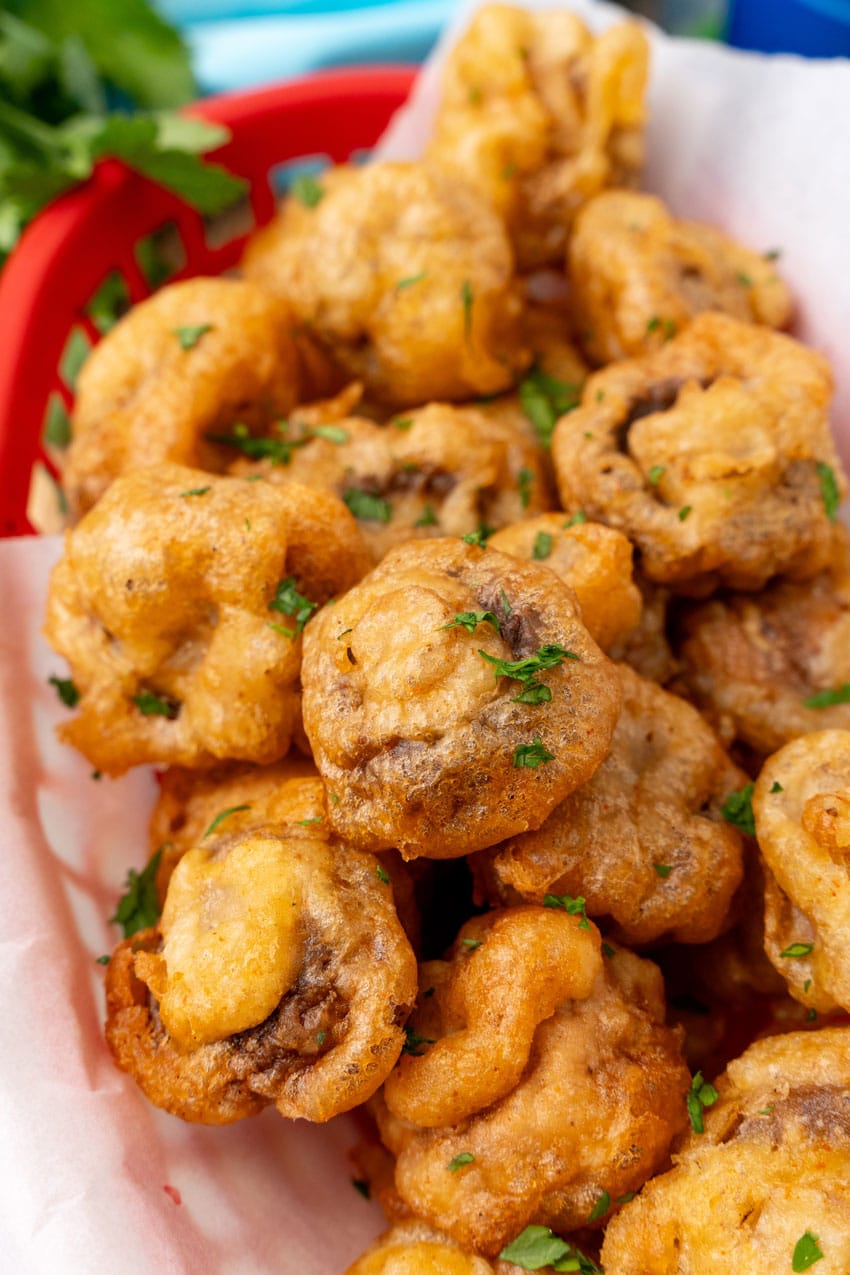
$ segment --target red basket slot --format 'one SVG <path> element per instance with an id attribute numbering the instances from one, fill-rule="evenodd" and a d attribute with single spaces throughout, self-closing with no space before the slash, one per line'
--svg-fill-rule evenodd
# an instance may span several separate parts
<path id="1" fill-rule="evenodd" d="M 103 281 L 117 271 L 131 301 L 138 301 L 155 290 L 138 261 L 139 244 L 168 224 L 182 258 L 170 278 L 220 274 L 238 262 L 249 228 L 269 221 L 276 202 L 269 175 L 277 165 L 306 156 L 325 156 L 337 163 L 374 145 L 394 112 L 407 97 L 415 72 L 407 67 L 368 68 L 321 73 L 268 89 L 224 95 L 192 105 L 191 111 L 227 126 L 233 136 L 213 157 L 251 183 L 248 222 L 220 240 L 202 217 L 167 191 L 112 160 L 102 163 L 86 185 L 60 198 L 29 227 L 0 278 L 0 314 L 2 321 L 0 372 L 0 536 L 32 533 L 26 512 L 33 465 L 40 460 L 56 472 L 42 438 L 49 411 L 60 420 L 73 401 L 73 364 L 101 335 L 86 310 Z"/>

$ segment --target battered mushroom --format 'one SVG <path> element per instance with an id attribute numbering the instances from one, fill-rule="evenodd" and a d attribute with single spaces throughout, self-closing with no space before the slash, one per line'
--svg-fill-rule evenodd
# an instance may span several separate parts
<path id="1" fill-rule="evenodd" d="M 791 312 L 791 295 L 778 276 L 773 262 L 742 246 L 710 226 L 674 219 L 658 197 L 630 191 L 606 191 L 588 202 L 578 214 L 569 243 L 568 268 L 578 330 L 583 333 L 583 345 L 592 362 L 599 364 L 644 354 L 660 347 L 672 333 L 681 332 L 695 315 L 707 310 L 721 311 L 736 318 L 779 328 L 787 325 Z"/>
<path id="2" fill-rule="evenodd" d="M 588 1264 L 585 1254 L 579 1254 L 574 1245 L 553 1238 L 549 1240 L 550 1250 L 575 1259 L 575 1266 L 563 1265 L 563 1257 L 551 1259 L 559 1261 L 557 1268 L 547 1263 L 544 1268 L 535 1262 L 533 1269 L 526 1262 L 490 1261 L 464 1249 L 448 1236 L 418 1219 L 405 1219 L 377 1238 L 360 1258 L 346 1271 L 344 1275 L 495 1275 L 518 1275 L 529 1269 L 539 1270 L 545 1275 L 556 1270 L 599 1270 Z M 580 1255 L 584 1260 L 584 1266 L 578 1265 Z"/>
<path id="3" fill-rule="evenodd" d="M 280 433 L 281 443 L 272 457 L 261 462 L 237 461 L 230 471 L 237 474 L 260 473 L 274 482 L 298 481 L 339 495 L 357 519 L 376 562 L 393 546 L 412 539 L 475 533 L 482 526 L 491 530 L 551 506 L 553 501 L 537 447 L 514 428 L 486 419 L 478 410 L 437 403 L 408 412 L 383 427 L 361 417 L 334 418 L 334 424 L 303 425 L 298 412 Z"/>
<path id="4" fill-rule="evenodd" d="M 130 1073 L 153 1103 L 186 1120 L 219 1125 L 250 1115 L 273 1102 L 283 1116 L 323 1121 L 364 1101 L 377 1089 L 395 1062 L 404 1041 L 403 1026 L 416 992 L 415 959 L 395 913 L 390 887 L 377 871 L 373 856 L 328 843 L 319 824 L 297 836 L 272 824 L 246 832 L 228 832 L 226 820 L 179 860 L 171 878 L 160 925 L 121 943 L 107 967 L 107 1039 L 119 1067 Z"/>
<path id="5" fill-rule="evenodd" d="M 619 677 L 582 626 L 573 593 L 547 567 L 447 539 L 398 546 L 361 584 L 312 622 L 306 634 L 302 674 L 304 724 L 319 770 L 338 802 L 329 809 L 333 829 L 346 840 L 373 851 L 396 845 L 404 857 L 454 858 L 540 824 L 557 802 L 590 777 L 607 753 L 620 702 Z"/>
<path id="6" fill-rule="evenodd" d="M 850 731 L 824 730 L 793 740 L 767 761 L 752 793 L 757 838 L 767 869 L 765 908 L 765 947 L 769 958 L 784 978 L 792 996 L 817 1011 L 828 1011 L 838 1006 L 850 1010 L 850 746 Z"/>
<path id="7" fill-rule="evenodd" d="M 269 763 L 286 753 L 299 714 L 300 631 L 315 608 L 359 579 L 368 566 L 368 555 L 353 518 L 338 499 L 291 483 L 284 488 L 219 477 L 163 463 L 118 478 L 93 511 L 67 536 L 65 556 L 54 570 L 49 590 L 46 633 L 55 650 L 67 658 L 80 697 L 78 714 L 60 733 L 102 771 L 116 775 L 144 761 L 204 767 L 224 758 Z"/>
<path id="8" fill-rule="evenodd" d="M 832 379 L 825 359 L 788 337 L 711 312 L 697 317 L 684 334 L 651 355 L 609 367 L 587 381 L 581 407 L 560 420 L 553 439 L 553 452 L 563 504 L 579 504 L 589 516 L 623 530 L 642 553 L 642 569 L 650 579 L 699 596 L 722 584 L 733 588 L 758 589 L 775 573 L 804 579 L 819 572 L 830 558 L 832 521 L 845 484 L 827 422 Z"/>
<path id="9" fill-rule="evenodd" d="M 420 967 L 420 1001 L 408 1030 L 408 1047 L 421 1056 L 405 1056 L 374 1104 L 382 1137 L 397 1159 L 395 1185 L 414 1213 L 472 1250 L 495 1256 L 531 1222 L 564 1233 L 601 1220 L 600 1198 L 612 1202 L 638 1187 L 664 1162 L 670 1139 L 683 1126 L 689 1075 L 679 1054 L 677 1034 L 664 1027 L 663 983 L 656 967 L 620 948 L 603 960 L 598 932 L 579 916 L 559 910 L 524 907 L 490 913 L 463 926 L 448 962 L 429 962 Z"/>
<path id="10" fill-rule="evenodd" d="M 286 212 L 252 240 L 244 261 L 245 275 L 289 301 L 298 317 L 351 375 L 363 379 L 372 397 L 399 407 L 439 399 L 457 400 L 506 389 L 529 360 L 517 339 L 521 304 L 509 241 L 500 218 L 471 186 L 424 164 L 376 163 L 335 173 L 319 202 L 294 217 Z"/>
<path id="11" fill-rule="evenodd" d="M 490 538 L 489 547 L 522 559 L 542 561 L 572 588 L 579 602 L 582 618 L 593 639 L 605 650 L 626 639 L 639 623 L 642 597 L 632 579 L 632 548 L 624 535 L 600 524 L 575 522 L 561 514 L 551 513 L 532 518 L 505 528 Z"/>
<path id="12" fill-rule="evenodd" d="M 562 261 L 570 222 L 584 202 L 604 187 L 631 184 L 637 179 L 643 160 L 644 97 L 648 60 L 648 44 L 637 23 L 621 22 L 595 38 L 577 16 L 562 10 L 535 13 L 501 4 L 488 4 L 478 11 L 464 36 L 456 43 L 447 60 L 440 104 L 427 157 L 455 176 L 471 182 L 507 222 L 522 269 Z"/>
<path id="13" fill-rule="evenodd" d="M 590 780 L 558 805 L 538 830 L 524 833 L 476 857 L 472 864 L 481 891 L 498 902 L 522 899 L 540 903 L 548 896 L 582 896 L 592 918 L 610 918 L 618 938 L 635 945 L 671 940 L 702 944 L 715 937 L 727 922 L 731 901 L 742 877 L 741 834 L 721 816 L 721 807 L 731 791 L 740 789 L 747 779 L 727 758 L 712 731 L 689 704 L 639 676 L 625 665 L 619 667 L 625 697 L 609 755 Z"/>
<path id="14" fill-rule="evenodd" d="M 678 669 L 668 637 L 668 608 L 671 594 L 668 590 L 647 580 L 640 570 L 636 569 L 634 573 L 635 583 L 641 596 L 641 610 L 637 627 L 622 641 L 613 644 L 608 653 L 615 661 L 627 663 L 642 676 L 663 685 L 669 683 Z"/>
<path id="15" fill-rule="evenodd" d="M 292 320 L 289 308 L 251 283 L 224 279 L 200 278 L 172 284 L 133 308 L 93 350 L 80 373 L 73 415 L 72 438 L 66 457 L 62 483 L 72 517 L 79 517 L 94 505 L 112 481 L 122 473 L 163 460 L 212 471 L 224 469 L 226 454 L 206 438 L 230 427 L 236 419 L 255 432 L 288 411 L 298 399 L 297 359 L 291 332 Z"/>
<path id="16" fill-rule="evenodd" d="M 831 561 L 823 572 L 804 584 L 780 579 L 755 596 L 727 594 L 680 611 L 676 624 L 681 677 L 689 693 L 727 741 L 738 739 L 763 758 L 796 737 L 824 728 L 850 729 L 850 694 L 841 691 L 850 681 L 850 538 L 842 525 L 834 525 Z"/>
<path id="17" fill-rule="evenodd" d="M 850 1029 L 832 1029 L 770 1038 L 752 1045 L 716 1084 L 720 1099 L 699 1117 L 705 1132 L 692 1132 L 674 1159 L 675 1168 L 654 1179 L 609 1223 L 600 1262 L 611 1275 L 663 1275 L 687 1271 L 689 1275 L 725 1275 L 732 1270 L 757 1275 L 806 1270 L 816 1261 L 819 1275 L 842 1275 L 850 1269 Z"/>

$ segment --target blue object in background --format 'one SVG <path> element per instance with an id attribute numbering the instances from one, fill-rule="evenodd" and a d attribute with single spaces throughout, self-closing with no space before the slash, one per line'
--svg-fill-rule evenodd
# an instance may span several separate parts
<path id="1" fill-rule="evenodd" d="M 456 0 L 357 0 L 356 6 L 346 0 L 157 0 L 161 13 L 181 29 L 191 50 L 196 77 L 204 93 L 240 88 L 342 64 L 390 62 L 420 62 L 426 57 L 455 6 Z"/>
<path id="2" fill-rule="evenodd" d="M 728 42 L 739 47 L 767 52 L 794 52 L 813 57 L 850 56 L 850 0 L 734 0 L 727 32 Z"/>

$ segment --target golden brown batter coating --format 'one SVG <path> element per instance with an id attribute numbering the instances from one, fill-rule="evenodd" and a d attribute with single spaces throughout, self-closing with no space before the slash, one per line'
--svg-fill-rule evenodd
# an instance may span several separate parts
<path id="1" fill-rule="evenodd" d="M 205 436 L 226 431 L 237 419 L 256 432 L 296 404 L 298 393 L 298 372 L 290 309 L 252 284 L 228 279 L 200 278 L 172 284 L 133 308 L 93 350 L 80 374 L 73 416 L 72 440 L 66 455 L 63 484 L 72 517 L 83 515 L 121 473 L 166 460 L 214 472 L 223 469 L 228 456 Z"/>
<path id="2" fill-rule="evenodd" d="M 713 227 L 674 218 L 659 198 L 642 193 L 618 190 L 603 192 L 585 204 L 578 214 L 569 243 L 568 268 L 578 330 L 582 332 L 584 348 L 593 363 L 602 364 L 645 354 L 661 347 L 671 334 L 682 331 L 695 315 L 707 310 L 720 311 L 741 320 L 782 328 L 790 321 L 792 300 L 772 261 L 732 240 Z"/>
<path id="3" fill-rule="evenodd" d="M 607 652 L 611 646 L 624 641 L 639 623 L 641 609 L 641 595 L 633 581 L 631 544 L 621 533 L 598 523 L 573 523 L 562 513 L 549 513 L 516 523 L 497 532 L 488 542 L 490 547 L 522 559 L 542 561 L 572 588 L 579 602 L 582 618 L 593 639 Z"/>
<path id="4" fill-rule="evenodd" d="M 273 762 L 286 752 L 299 715 L 300 628 L 315 608 L 359 579 L 368 567 L 368 554 L 353 518 L 336 498 L 293 484 L 283 487 L 219 477 L 164 463 L 135 471 L 117 480 L 93 510 L 67 535 L 65 555 L 51 577 L 46 630 L 49 642 L 68 660 L 80 696 L 79 711 L 60 733 L 100 770 L 114 775 L 145 761 L 205 768 L 222 759 Z"/>
<path id="5" fill-rule="evenodd" d="M 700 314 L 683 334 L 648 356 L 610 366 L 587 381 L 581 407 L 561 419 L 554 434 L 553 452 L 563 504 L 579 504 L 590 517 L 623 530 L 640 550 L 642 569 L 650 579 L 698 596 L 720 586 L 757 590 L 775 573 L 802 579 L 816 574 L 829 560 L 837 498 L 847 487 L 827 424 L 832 379 L 825 359 L 788 337 L 718 314 Z"/>
<path id="6" fill-rule="evenodd" d="M 382 1138 L 397 1158 L 396 1187 L 416 1215 L 445 1231 L 467 1249 L 494 1256 L 530 1223 L 545 1225 L 562 1235 L 586 1224 L 604 1191 L 614 1200 L 639 1187 L 664 1161 L 671 1137 L 683 1127 L 689 1075 L 679 1054 L 678 1035 L 664 1027 L 663 983 L 656 967 L 621 948 L 604 960 L 597 930 L 563 911 L 525 907 L 491 913 L 464 926 L 447 962 L 428 962 L 420 968 L 420 1002 L 411 1022 L 422 1057 L 405 1057 L 375 1107 Z M 418 1066 L 423 1092 L 417 1096 L 448 1113 L 446 1126 L 423 1128 L 397 1114 L 400 1088 L 411 1088 Z M 500 1087 L 488 1106 L 463 1115 L 466 1093 L 475 1109 L 484 1095 L 493 1060 L 510 1059 L 518 1080 L 509 1088 Z M 547 987 L 553 929 L 558 922 L 574 954 Z M 476 962 L 498 980 L 493 1009 L 474 991 Z M 499 1023 L 497 1007 L 514 999 L 506 1024 Z M 521 1016 L 524 1029 L 513 1034 L 511 1026 Z M 488 956 L 491 941 L 499 950 Z"/>
<path id="7" fill-rule="evenodd" d="M 670 591 L 647 580 L 637 567 L 632 574 L 641 597 L 641 610 L 637 627 L 623 640 L 613 644 L 608 654 L 617 661 L 629 664 L 641 676 L 666 686 L 678 669 L 668 637 L 668 610 Z"/>
<path id="8" fill-rule="evenodd" d="M 327 842 L 319 824 L 296 835 L 273 825 L 245 832 L 228 830 L 227 820 L 183 856 L 172 874 L 160 928 L 143 931 L 119 946 L 107 970 L 107 1038 L 118 1066 L 132 1075 L 151 1101 L 184 1119 L 214 1124 L 231 1122 L 274 1102 L 282 1116 L 323 1121 L 368 1099 L 389 1072 L 404 1042 L 403 1025 L 416 992 L 415 959 L 396 915 L 390 887 L 377 872 L 374 857 Z"/>
<path id="9" fill-rule="evenodd" d="M 399 1223 L 383 1234 L 346 1270 L 345 1275 L 491 1275 L 497 1268 L 481 1257 L 468 1253 L 447 1236 L 421 1221 L 416 1219 Z"/>
<path id="10" fill-rule="evenodd" d="M 765 916 L 765 948 L 769 958 L 785 980 L 792 996 L 820 1013 L 839 1006 L 850 1012 L 850 757 L 850 731 L 824 730 L 794 740 L 768 759 L 756 783 L 753 800 L 757 837 L 766 867 Z"/>
<path id="11" fill-rule="evenodd" d="M 471 182 L 507 222 L 522 269 L 562 261 L 570 223 L 583 203 L 604 187 L 630 184 L 637 180 L 643 161 L 644 96 L 648 62 L 648 44 L 637 23 L 619 23 L 597 37 L 576 16 L 562 9 L 533 13 L 501 3 L 482 6 L 446 61 L 443 92 L 427 157 L 453 174 Z"/>
<path id="12" fill-rule="evenodd" d="M 822 729 L 850 729 L 850 701 L 835 693 L 850 680 L 850 538 L 842 525 L 833 527 L 834 547 L 827 569 L 803 584 L 781 579 L 754 596 L 727 594 L 683 610 L 677 619 L 679 670 L 690 695 L 727 741 L 741 740 L 758 755 L 766 756 L 796 737 Z"/>
<path id="13" fill-rule="evenodd" d="M 541 903 L 546 895 L 583 896 L 590 917 L 611 919 L 616 937 L 635 945 L 667 940 L 702 944 L 715 937 L 727 922 L 731 901 L 742 878 L 742 836 L 719 813 L 728 794 L 745 784 L 747 777 L 730 762 L 711 730 L 689 704 L 637 675 L 627 666 L 619 666 L 624 691 L 623 706 L 608 756 L 589 781 L 561 802 L 538 830 L 522 834 L 476 857 L 472 864 L 480 889 L 494 901 L 509 902 L 521 899 Z"/>
<path id="14" fill-rule="evenodd" d="M 844 1275 L 850 1268 L 850 1029 L 834 1029 L 769 1038 L 751 1046 L 717 1083 L 720 1099 L 704 1113 L 704 1133 L 692 1132 L 674 1159 L 675 1168 L 654 1179 L 611 1221 L 603 1246 L 601 1263 L 610 1275 L 726 1275 L 732 1270 L 760 1275 L 806 1270 L 816 1259 L 818 1275 Z M 823 1256 L 815 1259 L 811 1241 Z"/>
<path id="15" fill-rule="evenodd" d="M 582 626 L 572 591 L 548 568 L 451 539 L 401 545 L 330 610 L 316 617 L 307 630 L 302 674 L 304 724 L 320 772 L 337 800 L 330 808 L 331 827 L 345 840 L 373 851 L 397 845 L 404 857 L 455 858 L 540 824 L 559 799 L 588 779 L 607 753 L 620 702 L 619 677 Z"/>
<path id="16" fill-rule="evenodd" d="M 422 163 L 376 163 L 336 172 L 332 181 L 323 176 L 324 196 L 313 208 L 288 210 L 256 236 L 244 259 L 246 276 L 290 302 L 298 318 L 352 376 L 362 379 L 373 398 L 399 407 L 440 399 L 457 400 L 507 389 L 529 358 L 517 339 L 521 304 L 510 245 L 500 218 L 471 186 Z"/>

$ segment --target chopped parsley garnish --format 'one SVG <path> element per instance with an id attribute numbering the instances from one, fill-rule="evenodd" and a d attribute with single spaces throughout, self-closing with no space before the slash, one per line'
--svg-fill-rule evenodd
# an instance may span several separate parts
<path id="1" fill-rule="evenodd" d="M 609 1210 L 611 1206 L 611 1198 L 609 1193 L 603 1190 L 592 1210 L 588 1216 L 587 1221 L 592 1222 L 597 1220 L 604 1216 Z"/>
<path id="2" fill-rule="evenodd" d="M 313 208 L 317 206 L 324 197 L 325 191 L 315 177 L 309 174 L 300 174 L 293 181 L 290 188 L 290 194 L 306 207 Z"/>
<path id="3" fill-rule="evenodd" d="M 582 1275 L 601 1275 L 601 1268 L 572 1244 L 555 1235 L 548 1226 L 530 1225 L 499 1253 L 500 1260 L 512 1262 L 524 1270 L 535 1271 L 550 1266 L 556 1272 L 571 1271 L 578 1272 Z"/>
<path id="4" fill-rule="evenodd" d="M 464 280 L 461 290 L 461 297 L 464 315 L 464 334 L 467 341 L 470 339 L 472 330 L 472 311 L 474 300 L 473 291 L 469 280 Z"/>
<path id="5" fill-rule="evenodd" d="M 648 472 L 648 480 L 651 486 L 657 486 L 661 478 L 666 471 L 666 466 L 662 465 L 653 465 Z"/>
<path id="6" fill-rule="evenodd" d="M 352 514 L 360 520 L 378 522 L 387 524 L 391 521 L 393 512 L 392 504 L 384 499 L 356 488 L 349 488 L 343 494 L 342 499 Z"/>
<path id="7" fill-rule="evenodd" d="M 805 1016 L 805 1022 L 812 1022 L 816 1021 L 818 1016 L 817 1012 L 814 1008 L 810 1008 L 807 1012 Z"/>
<path id="8" fill-rule="evenodd" d="M 349 432 L 342 427 L 330 425 L 319 425 L 310 428 L 310 433 L 314 436 L 338 445 L 342 445 L 348 442 L 350 438 Z"/>
<path id="9" fill-rule="evenodd" d="M 543 906 L 549 908 L 557 908 L 563 910 L 568 914 L 580 916 L 579 928 L 589 929 L 590 925 L 586 912 L 586 902 L 583 896 L 574 897 L 568 894 L 559 896 L 549 893 L 544 895 Z"/>
<path id="10" fill-rule="evenodd" d="M 317 1034 L 316 1039 L 317 1043 L 320 1047 L 324 1044 L 327 1037 L 327 1032 L 324 1030 L 320 1030 Z"/>
<path id="11" fill-rule="evenodd" d="M 410 429 L 414 423 L 413 418 L 398 418 L 393 421 L 394 428 L 405 431 Z"/>
<path id="12" fill-rule="evenodd" d="M 456 1156 L 449 1162 L 447 1167 L 450 1172 L 455 1173 L 461 1168 L 475 1161 L 475 1157 L 473 1153 L 469 1152 L 462 1152 Z"/>
<path id="13" fill-rule="evenodd" d="M 655 871 L 660 878 L 665 879 L 669 876 L 673 869 L 671 865 L 662 864 L 654 862 L 653 867 Z"/>
<path id="14" fill-rule="evenodd" d="M 395 286 L 397 290 L 404 290 L 424 280 L 427 276 L 427 270 L 417 274 L 400 279 Z"/>
<path id="15" fill-rule="evenodd" d="M 551 702 L 552 697 L 552 693 L 550 688 L 544 684 L 532 682 L 518 695 L 512 698 L 512 702 L 534 705 Z"/>
<path id="16" fill-rule="evenodd" d="M 367 1180 L 351 1178 L 351 1182 L 353 1187 L 364 1199 L 369 1200 L 371 1197 L 371 1193 L 370 1186 Z"/>
<path id="17" fill-rule="evenodd" d="M 662 331 L 664 340 L 670 340 L 676 333 L 677 328 L 675 320 L 669 318 L 663 319 L 657 316 L 653 316 L 647 323 L 646 331 L 649 336 L 657 331 Z"/>
<path id="18" fill-rule="evenodd" d="M 771 1114 L 774 1110 L 775 1104 L 770 1104 L 764 1108 L 760 1109 L 756 1114 L 763 1115 L 767 1115 Z"/>
<path id="19" fill-rule="evenodd" d="M 273 600 L 269 604 L 268 609 L 294 618 L 296 623 L 295 631 L 284 631 L 287 636 L 296 637 L 301 633 L 312 614 L 317 608 L 318 604 L 311 601 L 298 591 L 294 577 L 287 577 L 278 584 Z"/>
<path id="20" fill-rule="evenodd" d="M 704 1130 L 703 1110 L 714 1105 L 718 1098 L 717 1090 L 711 1085 L 705 1082 L 701 1071 L 698 1071 L 693 1078 L 691 1087 L 686 1098 L 688 1113 L 692 1129 L 695 1133 L 702 1134 Z"/>
<path id="21" fill-rule="evenodd" d="M 603 956 L 610 959 L 616 956 L 616 950 L 607 943 L 603 942 L 601 948 Z"/>
<path id="22" fill-rule="evenodd" d="M 474 532 L 465 534 L 462 538 L 465 543 L 485 549 L 487 541 L 493 533 L 494 529 L 483 524 Z"/>
<path id="23" fill-rule="evenodd" d="M 72 679 L 64 679 L 54 676 L 50 676 L 48 680 L 49 684 L 55 687 L 57 694 L 63 705 L 69 708 L 75 708 L 80 699 L 80 693 Z"/>
<path id="24" fill-rule="evenodd" d="M 162 697 L 150 691 L 143 691 L 132 697 L 132 701 L 144 716 L 162 716 L 174 721 L 178 714 L 178 706 L 173 700 Z"/>
<path id="25" fill-rule="evenodd" d="M 500 592 L 500 598 L 506 616 L 511 615 L 512 607 L 503 588 Z"/>
<path id="26" fill-rule="evenodd" d="M 531 500 L 532 488 L 534 482 L 535 476 L 532 470 L 524 467 L 519 470 L 517 477 L 517 484 L 522 508 L 527 509 Z"/>
<path id="27" fill-rule="evenodd" d="M 385 868 L 379 863 L 376 868 L 376 874 L 379 880 L 384 884 L 390 884 L 390 878 Z"/>
<path id="28" fill-rule="evenodd" d="M 474 633 L 475 628 L 482 623 L 489 623 L 496 632 L 500 632 L 500 623 L 496 615 L 490 611 L 472 611 L 463 613 L 456 613 L 454 619 L 449 623 L 440 627 L 445 630 L 457 627 L 462 627 L 470 634 Z"/>
<path id="29" fill-rule="evenodd" d="M 840 494 L 835 473 L 831 466 L 824 462 L 820 461 L 816 465 L 817 473 L 819 478 L 821 496 L 828 519 L 834 522 L 840 503 Z"/>
<path id="30" fill-rule="evenodd" d="M 115 912 L 109 923 L 119 925 L 122 929 L 125 940 L 139 931 L 155 926 L 160 914 L 159 898 L 156 886 L 156 876 L 164 847 L 160 847 L 140 874 L 133 869 L 128 870 L 125 886 L 125 892 L 119 901 Z"/>
<path id="31" fill-rule="evenodd" d="M 535 538 L 532 551 L 532 556 L 534 560 L 542 561 L 547 559 L 550 555 L 552 551 L 553 539 L 552 535 L 544 531 L 539 531 Z"/>
<path id="32" fill-rule="evenodd" d="M 784 791 L 783 787 L 778 781 L 774 781 L 774 782 L 770 790 L 770 794 L 780 793 Z"/>
<path id="33" fill-rule="evenodd" d="M 753 286 L 753 281 L 750 275 L 742 271 L 737 273 L 736 277 L 737 281 L 741 286 L 749 288 Z"/>
<path id="34" fill-rule="evenodd" d="M 803 989 L 804 993 L 808 993 L 812 980 L 808 977 L 803 984 Z"/>
<path id="35" fill-rule="evenodd" d="M 198 487 L 200 488 L 189 489 L 180 493 L 180 498 L 195 497 L 206 495 L 211 490 L 211 486 Z"/>
<path id="36" fill-rule="evenodd" d="M 96 958 L 96 962 L 100 965 L 105 966 L 109 964 L 111 959 L 110 955 L 103 955 Z"/>
<path id="37" fill-rule="evenodd" d="M 405 1027 L 405 1042 L 402 1048 L 402 1052 L 414 1056 L 421 1056 L 422 1051 L 421 1046 L 428 1046 L 437 1042 L 434 1039 L 421 1036 L 409 1027 Z"/>
<path id="38" fill-rule="evenodd" d="M 541 739 L 538 735 L 531 744 L 521 745 L 514 750 L 513 759 L 514 768 L 525 768 L 536 769 L 539 765 L 547 763 L 555 759 L 553 754 L 549 753 L 542 743 Z"/>
<path id="39" fill-rule="evenodd" d="M 801 959 L 807 957 L 812 951 L 814 947 L 813 943 L 796 942 L 791 944 L 779 954 L 781 958 L 794 959 Z"/>
<path id="40" fill-rule="evenodd" d="M 305 438 L 297 439 L 252 436 L 247 426 L 242 422 L 238 422 L 233 425 L 231 434 L 205 434 L 207 441 L 239 450 L 249 459 L 269 459 L 273 465 L 285 466 L 290 463 L 294 449 L 302 446 L 309 440 Z M 285 423 L 280 421 L 278 425 L 279 430 Z"/>
<path id="41" fill-rule="evenodd" d="M 617 1198 L 617 1204 L 625 1204 L 630 1202 L 635 1197 L 636 1193 L 635 1191 L 629 1191 L 622 1196 Z"/>
<path id="42" fill-rule="evenodd" d="M 737 827 L 750 836 L 755 836 L 755 824 L 752 806 L 752 797 L 754 789 L 754 782 L 749 782 L 741 789 L 730 793 L 721 808 L 721 815 L 728 822 Z"/>
<path id="43" fill-rule="evenodd" d="M 175 328 L 173 333 L 177 338 L 182 349 L 186 351 L 193 349 L 204 335 L 214 329 L 214 325 L 209 323 L 204 324 L 191 325 Z"/>
<path id="44" fill-rule="evenodd" d="M 522 410 L 532 425 L 542 447 L 549 448 L 556 423 L 560 417 L 578 407 L 580 400 L 580 385 L 562 381 L 534 366 L 519 384 L 518 392 Z"/>
<path id="45" fill-rule="evenodd" d="M 563 525 L 563 529 L 568 529 L 574 526 L 584 524 L 588 521 L 586 513 L 582 510 L 578 510 L 567 519 Z"/>
<path id="46" fill-rule="evenodd" d="M 537 650 L 533 655 L 519 661 L 507 661 L 490 655 L 480 648 L 479 653 L 486 661 L 494 666 L 494 676 L 498 678 L 503 676 L 521 682 L 526 685 L 534 684 L 536 676 L 540 673 L 560 666 L 567 659 L 577 661 L 579 656 L 557 644 L 547 644 Z"/>
<path id="47" fill-rule="evenodd" d="M 482 944 L 483 940 L 479 940 L 470 938 L 465 938 L 461 940 L 462 945 L 471 951 L 477 950 Z"/>
<path id="48" fill-rule="evenodd" d="M 677 517 L 680 522 L 684 522 L 688 517 L 692 511 L 692 507 L 687 505 L 682 507 L 678 510 Z"/>
<path id="49" fill-rule="evenodd" d="M 321 823 L 323 820 L 323 816 L 318 816 L 301 820 L 295 821 L 297 826 L 308 827 Z"/>
<path id="50" fill-rule="evenodd" d="M 792 1257 L 792 1272 L 804 1272 L 818 1261 L 823 1259 L 823 1254 L 819 1246 L 818 1238 L 807 1230 L 800 1238 L 795 1245 Z"/>
<path id="51" fill-rule="evenodd" d="M 226 819 L 236 813 L 247 811 L 251 808 L 250 804 L 241 804 L 221 811 L 213 820 L 203 835 L 202 839 L 205 839 L 214 833 Z"/>
<path id="52" fill-rule="evenodd" d="M 820 691 L 807 698 L 803 702 L 805 707 L 817 709 L 828 707 L 850 702 L 850 683 L 844 683 L 839 687 Z"/>
<path id="53" fill-rule="evenodd" d="M 438 519 L 434 510 L 430 503 L 426 503 L 424 507 L 421 515 L 414 523 L 414 528 L 421 528 L 438 525 Z"/>

